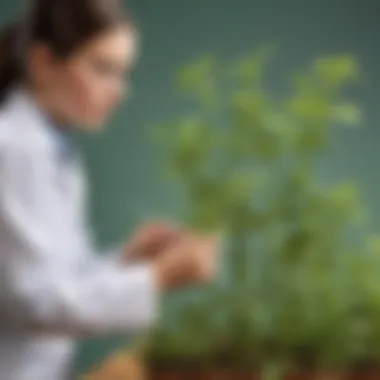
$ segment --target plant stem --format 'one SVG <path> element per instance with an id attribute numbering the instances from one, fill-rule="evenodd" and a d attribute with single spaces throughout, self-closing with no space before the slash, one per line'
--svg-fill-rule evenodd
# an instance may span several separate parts
<path id="1" fill-rule="evenodd" d="M 249 275 L 249 270 L 248 253 L 249 251 L 247 241 L 247 236 L 243 233 L 233 233 L 231 240 L 232 244 L 230 256 L 230 268 L 229 273 L 231 277 L 232 285 L 233 288 L 236 292 L 236 294 L 244 294 L 247 288 Z"/>

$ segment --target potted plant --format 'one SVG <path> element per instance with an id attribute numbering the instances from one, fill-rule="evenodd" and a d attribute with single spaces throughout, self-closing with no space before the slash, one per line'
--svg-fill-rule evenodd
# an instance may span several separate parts
<path id="1" fill-rule="evenodd" d="M 357 66 L 353 57 L 341 56 L 317 59 L 308 72 L 295 76 L 292 92 L 283 99 L 273 99 L 262 82 L 267 60 L 267 52 L 259 52 L 235 65 L 227 84 L 216 81 L 218 69 L 213 58 L 207 58 L 185 68 L 180 72 L 180 83 L 183 89 L 194 96 L 202 107 L 202 111 L 171 123 L 164 134 L 171 170 L 176 179 L 186 207 L 186 223 L 195 230 L 206 231 L 219 228 L 227 232 L 229 245 L 226 249 L 224 283 L 204 291 L 202 305 L 179 308 L 178 314 L 171 312 L 171 319 L 179 322 L 175 331 L 162 325 L 157 336 L 151 342 L 148 361 L 161 363 L 167 367 L 208 368 L 202 376 L 216 379 L 227 364 L 231 379 L 244 378 L 260 373 L 264 379 L 280 379 L 288 371 L 298 378 L 313 378 L 322 372 L 323 378 L 340 377 L 347 375 L 341 370 L 355 359 L 355 346 L 366 345 L 364 336 L 352 333 L 354 324 L 358 322 L 355 312 L 362 283 L 355 282 L 354 263 L 362 246 L 355 225 L 362 211 L 355 187 L 351 184 L 339 184 L 334 187 L 326 187 L 318 184 L 316 160 L 329 145 L 333 125 L 357 125 L 361 116 L 357 106 L 344 100 L 344 88 L 357 77 Z M 216 310 L 221 317 L 218 325 L 212 317 Z M 371 254 L 361 257 L 369 266 Z M 177 379 L 184 378 L 184 370 L 180 376 L 177 368 Z M 366 318 L 363 325 L 370 326 L 370 320 Z"/>

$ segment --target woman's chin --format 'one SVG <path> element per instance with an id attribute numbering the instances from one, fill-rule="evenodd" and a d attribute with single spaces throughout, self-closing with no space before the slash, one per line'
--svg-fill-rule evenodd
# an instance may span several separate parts
<path id="1" fill-rule="evenodd" d="M 87 120 L 79 124 L 81 125 L 80 129 L 85 132 L 92 133 L 98 133 L 103 131 L 107 121 L 105 121 L 107 120 L 102 118 L 102 119 L 91 120 Z"/>

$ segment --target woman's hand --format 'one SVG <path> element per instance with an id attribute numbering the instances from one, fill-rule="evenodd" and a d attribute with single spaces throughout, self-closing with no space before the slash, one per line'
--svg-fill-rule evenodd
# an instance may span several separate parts
<path id="1" fill-rule="evenodd" d="M 150 261 L 155 259 L 173 244 L 175 244 L 184 234 L 184 230 L 173 224 L 166 222 L 155 222 L 143 226 L 139 228 L 132 238 L 126 245 L 124 249 L 123 261 L 128 263 L 142 261 Z"/>
<path id="2" fill-rule="evenodd" d="M 216 234 L 212 235 L 199 235 L 193 234 L 175 225 L 164 222 L 156 222 L 141 227 L 126 246 L 124 252 L 124 262 L 132 263 L 142 261 L 149 261 L 153 266 L 156 273 L 158 286 L 163 290 L 171 290 L 193 284 L 206 283 L 212 280 L 218 271 L 221 245 L 221 235 Z"/>
<path id="3" fill-rule="evenodd" d="M 212 280 L 218 272 L 221 243 L 221 239 L 220 235 L 202 236 L 187 234 L 187 236 L 182 236 L 180 240 L 165 251 L 156 261 L 156 268 L 157 282 L 160 289 L 165 290 L 171 290 L 193 284 L 206 283 Z"/>

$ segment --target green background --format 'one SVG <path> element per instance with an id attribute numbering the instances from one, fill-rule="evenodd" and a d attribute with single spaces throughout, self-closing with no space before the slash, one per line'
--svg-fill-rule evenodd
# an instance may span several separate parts
<path id="1" fill-rule="evenodd" d="M 380 7 L 378 0 L 136 0 L 129 2 L 129 7 L 133 12 L 140 28 L 143 46 L 140 63 L 133 77 L 134 97 L 121 108 L 108 129 L 102 136 L 79 139 L 87 156 L 92 188 L 92 216 L 100 245 L 107 245 L 118 241 L 131 232 L 135 224 L 144 219 L 175 215 L 176 205 L 170 187 L 160 175 L 162 159 L 160 149 L 150 141 L 150 129 L 153 124 L 184 112 L 185 104 L 178 96 L 173 85 L 174 72 L 179 66 L 205 53 L 217 53 L 224 62 L 264 45 L 271 44 L 276 47 L 276 56 L 271 65 L 268 81 L 274 92 L 280 95 L 286 91 L 289 74 L 308 65 L 314 57 L 325 54 L 348 52 L 358 55 L 363 72 L 359 88 L 351 94 L 362 104 L 366 117 L 360 129 L 338 133 L 334 137 L 334 144 L 321 161 L 322 176 L 328 181 L 351 179 L 359 181 L 362 192 L 370 210 L 370 228 L 377 230 L 380 223 L 380 174 L 377 169 L 377 161 L 380 157 L 379 149 L 380 135 L 378 124 L 380 117 L 380 108 L 378 104 L 380 83 L 380 48 L 377 40 L 380 33 L 378 18 Z M 79 351 L 78 367 L 82 370 L 87 369 L 129 340 L 128 336 L 115 339 L 84 342 Z M 0 0 L 0 17 L 4 20 L 11 18 L 25 3 L 8 0 Z"/>

